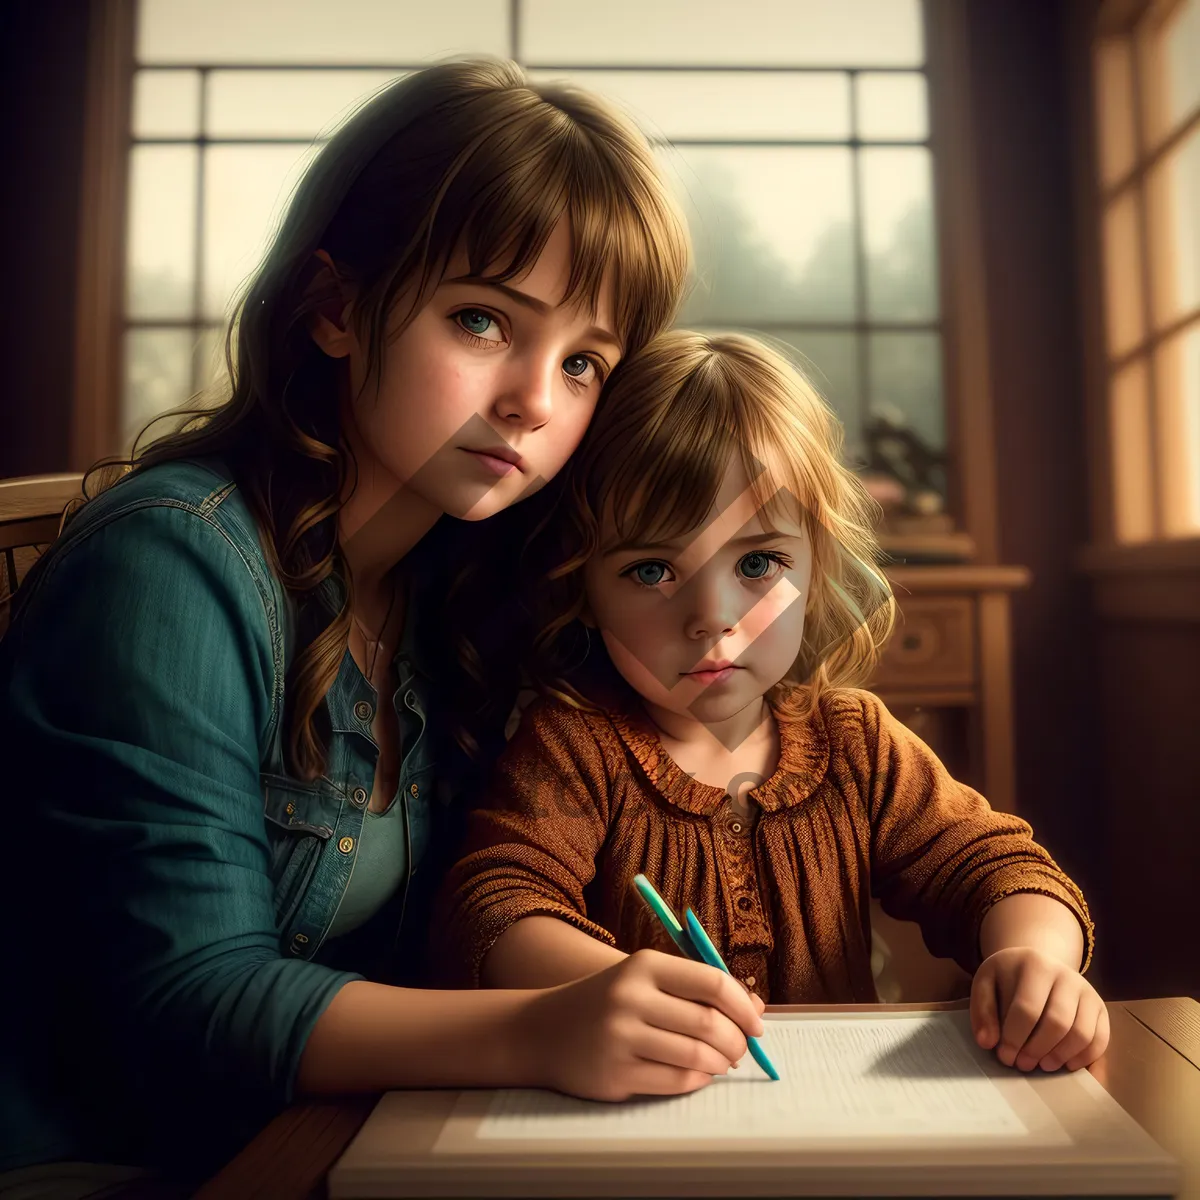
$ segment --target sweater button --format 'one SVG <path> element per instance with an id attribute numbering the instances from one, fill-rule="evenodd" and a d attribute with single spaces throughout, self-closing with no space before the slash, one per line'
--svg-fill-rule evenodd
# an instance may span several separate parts
<path id="1" fill-rule="evenodd" d="M 752 900 L 747 896 L 743 895 L 737 899 L 737 906 L 740 911 L 745 912 L 749 911 L 752 906 Z"/>

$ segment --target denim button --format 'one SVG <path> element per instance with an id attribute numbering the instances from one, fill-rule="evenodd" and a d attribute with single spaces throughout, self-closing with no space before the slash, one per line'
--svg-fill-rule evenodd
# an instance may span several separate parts
<path id="1" fill-rule="evenodd" d="M 354 804 L 361 807 L 367 803 L 368 797 L 366 790 L 360 787 L 355 789 L 352 794 L 351 799 Z"/>
<path id="2" fill-rule="evenodd" d="M 411 795 L 415 798 L 419 796 L 419 788 L 417 784 L 413 783 L 410 787 L 410 791 Z"/>
<path id="3" fill-rule="evenodd" d="M 372 716 L 372 707 L 367 701 L 358 701 L 354 707 L 354 715 L 361 721 L 368 721 Z"/>
<path id="4" fill-rule="evenodd" d="M 354 844 L 354 839 L 348 836 L 344 836 L 339 840 L 338 845 L 339 850 L 344 854 L 348 854 L 353 850 Z"/>

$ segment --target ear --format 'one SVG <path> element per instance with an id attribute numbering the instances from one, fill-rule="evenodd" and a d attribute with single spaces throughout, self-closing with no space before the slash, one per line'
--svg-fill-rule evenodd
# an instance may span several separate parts
<path id="1" fill-rule="evenodd" d="M 346 358 L 357 346 L 357 341 L 350 327 L 349 316 L 352 301 L 349 288 L 339 274 L 330 255 L 324 250 L 317 250 L 314 256 L 313 275 L 304 295 L 307 301 L 315 301 L 315 307 L 309 319 L 309 330 L 314 341 L 323 352 L 333 358 Z"/>
<path id="2" fill-rule="evenodd" d="M 598 629 L 597 622 L 586 599 L 579 614 L 578 618 L 583 625 L 589 629 Z"/>

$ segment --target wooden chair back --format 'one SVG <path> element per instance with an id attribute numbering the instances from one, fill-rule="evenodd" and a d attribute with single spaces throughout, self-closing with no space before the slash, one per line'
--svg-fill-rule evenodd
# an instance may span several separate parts
<path id="1" fill-rule="evenodd" d="M 0 637 L 7 630 L 12 598 L 29 569 L 59 533 L 64 510 L 70 501 L 82 495 L 82 475 L 76 473 L 25 477 L 0 480 L 0 552 L 4 557 L 3 572 L 0 581 Z"/>

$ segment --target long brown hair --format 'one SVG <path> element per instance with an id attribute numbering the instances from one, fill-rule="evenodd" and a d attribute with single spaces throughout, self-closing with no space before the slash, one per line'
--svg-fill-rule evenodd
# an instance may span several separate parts
<path id="1" fill-rule="evenodd" d="M 776 691 L 775 699 L 795 716 L 804 716 L 824 689 L 865 681 L 895 620 L 891 588 L 877 565 L 880 550 L 872 527 L 878 508 L 855 474 L 841 463 L 842 425 L 814 388 L 785 356 L 760 340 L 736 333 L 702 334 L 679 330 L 661 334 L 638 354 L 620 362 L 607 385 L 604 409 L 594 420 L 562 478 L 568 496 L 561 512 L 531 536 L 526 559 L 540 578 L 537 607 L 541 620 L 530 669 L 537 687 L 574 704 L 593 707 L 593 699 L 571 682 L 568 664 L 578 654 L 579 616 L 585 602 L 582 567 L 602 546 L 602 519 L 609 513 L 617 540 L 643 544 L 674 539 L 700 528 L 711 511 L 730 461 L 738 455 L 758 506 L 804 522 L 813 546 L 813 569 L 801 652 Z"/>
<path id="2" fill-rule="evenodd" d="M 104 462 L 100 488 L 114 480 L 113 466 L 139 470 L 171 460 L 211 455 L 224 459 L 256 515 L 272 570 L 301 603 L 300 631 L 287 676 L 286 741 L 289 768 L 304 778 L 324 771 L 326 741 L 318 717 L 346 650 L 350 626 L 350 581 L 338 546 L 336 519 L 349 469 L 339 430 L 339 362 L 323 354 L 309 335 L 309 317 L 325 304 L 315 252 L 325 250 L 342 280 L 355 285 L 353 321 L 365 344 L 369 376 L 377 370 L 393 304 L 410 288 L 414 297 L 404 324 L 428 302 L 455 251 L 466 250 L 470 274 L 497 281 L 511 280 L 533 265 L 560 219 L 570 226 L 572 263 L 566 299 L 595 303 L 603 281 L 611 278 L 618 331 L 627 352 L 634 352 L 672 321 L 689 265 L 687 231 L 662 182 L 645 138 L 599 98 L 562 84 L 532 84 L 512 62 L 477 60 L 437 65 L 396 82 L 368 101 L 334 134 L 301 181 L 272 246 L 240 300 L 227 332 L 225 356 L 232 391 L 219 407 L 187 407 L 176 430 L 123 460 Z M 482 723 L 495 720 L 513 668 L 511 656 L 491 654 L 485 642 L 497 623 L 495 607 L 481 615 L 465 576 L 504 569 L 504 547 L 519 544 L 526 529 L 553 500 L 551 489 L 490 521 L 486 540 L 467 524 L 443 518 L 430 538 L 455 542 L 439 559 L 456 567 L 439 613 L 441 631 L 456 645 L 451 688 L 460 744 L 475 753 Z M 340 605 L 315 604 L 314 589 L 331 576 L 339 586 Z M 491 642 L 512 643 L 511 628 Z"/>

